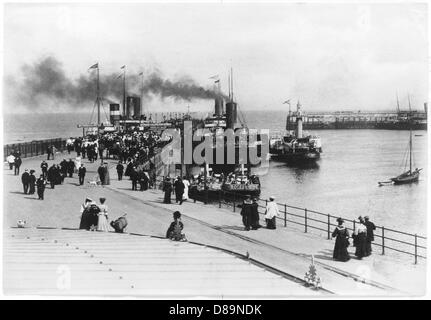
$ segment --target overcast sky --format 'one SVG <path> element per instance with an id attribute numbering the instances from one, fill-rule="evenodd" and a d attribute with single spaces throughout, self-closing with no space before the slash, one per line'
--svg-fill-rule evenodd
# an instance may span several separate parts
<path id="1" fill-rule="evenodd" d="M 4 5 L 4 74 L 18 77 L 22 64 L 30 64 L 45 56 L 53 56 L 61 62 L 66 73 L 73 78 L 86 73 L 90 65 L 99 62 L 101 74 L 119 71 L 124 64 L 131 73 L 158 67 L 168 79 L 188 75 L 205 87 L 211 86 L 210 76 L 220 74 L 223 89 L 227 92 L 227 74 L 230 67 L 234 68 L 235 98 L 243 110 L 267 108 L 272 109 L 287 108 L 281 103 L 289 98 L 295 101 L 299 98 L 305 110 L 395 110 L 397 91 L 403 106 L 407 107 L 407 94 L 410 93 L 414 108 L 422 109 L 428 93 L 428 61 L 427 6 L 423 4 L 286 4 L 50 4 L 16 4 Z M 171 110 L 185 109 L 188 103 L 165 101 Z M 212 107 L 213 102 L 198 101 L 190 104 L 193 109 Z M 154 100 L 151 105 L 154 109 L 161 101 Z"/>

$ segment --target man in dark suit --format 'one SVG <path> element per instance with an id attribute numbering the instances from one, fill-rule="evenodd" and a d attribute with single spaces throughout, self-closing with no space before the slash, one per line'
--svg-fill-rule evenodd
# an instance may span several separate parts
<path id="1" fill-rule="evenodd" d="M 23 186 L 24 192 L 24 194 L 26 194 L 28 193 L 29 185 L 29 181 L 30 175 L 27 168 L 26 170 L 25 168 L 25 172 L 22 174 L 21 178 Z"/>
<path id="2" fill-rule="evenodd" d="M 14 175 L 19 175 L 20 165 L 21 167 L 22 161 L 20 157 L 15 157 L 14 167 L 15 165 Z"/>
<path id="3" fill-rule="evenodd" d="M 98 169 L 98 172 L 100 180 L 102 185 L 105 185 L 105 169 L 103 165 L 104 164 L 101 164 Z"/>
<path id="4" fill-rule="evenodd" d="M 137 191 L 137 183 L 139 179 L 139 175 L 136 167 L 133 167 L 130 173 L 130 177 L 132 181 L 132 190 Z"/>
<path id="5" fill-rule="evenodd" d="M 84 164 L 81 164 L 81 166 L 78 170 L 79 182 L 80 185 L 83 185 L 84 184 L 84 180 L 86 172 L 86 168 L 85 168 Z"/>
<path id="6" fill-rule="evenodd" d="M 43 173 L 37 180 L 36 182 L 38 197 L 39 200 L 44 200 L 44 194 L 46 182 L 44 178 Z"/>
<path id="7" fill-rule="evenodd" d="M 118 180 L 121 181 L 122 179 L 123 174 L 124 170 L 124 166 L 122 164 L 120 160 L 116 167 L 117 172 L 118 176 Z"/>
<path id="8" fill-rule="evenodd" d="M 75 167 L 75 164 L 73 160 L 72 159 L 68 159 L 70 160 L 67 163 L 67 171 L 70 178 L 74 177 L 73 176 L 74 171 Z"/>
<path id="9" fill-rule="evenodd" d="M 176 203 L 180 202 L 180 206 L 183 202 L 183 197 L 185 186 L 183 182 L 182 181 L 181 177 L 178 176 L 174 183 L 176 198 Z"/>
<path id="10" fill-rule="evenodd" d="M 44 179 L 48 178 L 47 177 L 48 164 L 47 164 L 45 160 L 43 160 L 40 167 L 41 167 L 41 169 Z"/>

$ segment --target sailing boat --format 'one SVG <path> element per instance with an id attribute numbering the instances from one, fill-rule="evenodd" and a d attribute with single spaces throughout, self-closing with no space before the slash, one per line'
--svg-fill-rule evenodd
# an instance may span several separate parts
<path id="1" fill-rule="evenodd" d="M 410 125 L 409 144 L 408 154 L 409 160 L 409 169 L 401 174 L 395 177 L 390 179 L 390 181 L 380 182 L 379 183 L 380 186 L 386 183 L 401 184 L 406 184 L 418 181 L 420 172 L 423 168 L 415 168 L 414 172 L 413 170 L 412 172 L 412 130 Z M 408 115 L 411 115 L 411 111 L 410 98 L 409 99 L 409 110 L 410 114 Z"/>

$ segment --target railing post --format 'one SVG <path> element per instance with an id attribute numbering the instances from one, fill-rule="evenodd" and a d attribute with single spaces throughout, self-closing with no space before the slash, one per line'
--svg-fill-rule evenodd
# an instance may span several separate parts
<path id="1" fill-rule="evenodd" d="M 204 204 L 207 204 L 208 202 L 208 188 L 206 188 L 205 191 L 205 195 Z"/>
<path id="2" fill-rule="evenodd" d="M 415 264 L 417 264 L 418 257 L 417 250 L 417 234 L 415 234 Z"/>
<path id="3" fill-rule="evenodd" d="M 233 196 L 234 194 L 233 205 L 233 212 L 237 211 L 236 210 L 235 205 L 236 199 L 236 195 L 234 191 Z"/>
<path id="4" fill-rule="evenodd" d="M 385 253 L 385 229 L 386 228 L 382 227 L 382 255 L 386 254 Z"/>
<path id="5" fill-rule="evenodd" d="M 287 206 L 288 205 L 284 204 L 284 227 L 288 226 L 287 225 Z"/>
<path id="6" fill-rule="evenodd" d="M 307 233 L 307 227 L 308 219 L 307 214 L 307 210 L 305 207 L 304 211 L 305 213 L 305 217 L 304 215 L 305 219 L 305 233 Z"/>
<path id="7" fill-rule="evenodd" d="M 330 238 L 330 214 L 327 214 L 327 223 L 328 221 L 327 228 L 327 237 L 329 241 Z"/>
<path id="8" fill-rule="evenodd" d="M 218 193 L 219 195 L 219 208 L 221 208 L 221 191 L 220 189 Z"/>

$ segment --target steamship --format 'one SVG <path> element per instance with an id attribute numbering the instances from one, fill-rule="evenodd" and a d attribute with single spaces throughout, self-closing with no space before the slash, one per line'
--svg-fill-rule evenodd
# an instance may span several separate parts
<path id="1" fill-rule="evenodd" d="M 192 184 L 190 188 L 192 194 L 202 195 L 205 191 L 209 197 L 216 196 L 218 197 L 220 192 L 224 192 L 225 197 L 230 197 L 228 195 L 259 196 L 261 187 L 259 177 L 250 173 L 251 169 L 250 151 L 261 157 L 262 139 L 258 133 L 256 143 L 252 144 L 249 143 L 249 130 L 244 123 L 238 124 L 238 107 L 230 93 L 224 109 L 224 99 L 220 96 L 215 98 L 215 105 L 213 114 L 204 119 L 201 129 L 205 129 L 204 137 L 211 137 L 213 144 L 213 148 L 212 152 L 213 160 L 211 164 L 206 164 L 198 169 L 200 176 L 196 183 Z M 234 161 L 228 161 L 228 149 L 233 147 L 228 143 L 226 136 L 223 140 L 217 138 L 217 134 L 223 134 L 226 129 L 231 129 L 236 133 L 244 136 L 243 140 L 236 136 L 233 146 L 235 151 Z M 222 163 L 217 163 L 217 150 L 224 149 Z M 241 149 L 246 151 L 246 155 L 241 153 Z M 196 171 L 196 166 L 189 171 Z"/>
<path id="2" fill-rule="evenodd" d="M 289 121 L 292 116 L 289 110 L 288 120 L 286 126 L 287 133 L 283 136 L 279 137 L 273 137 L 270 141 L 270 152 L 273 158 L 286 161 L 289 164 L 303 164 L 312 163 L 319 159 L 322 151 L 321 141 L 320 137 L 313 135 L 304 135 L 302 128 L 302 115 L 299 100 L 297 106 L 297 110 L 293 114 L 296 121 L 296 127 L 294 131 L 290 131 Z"/>

